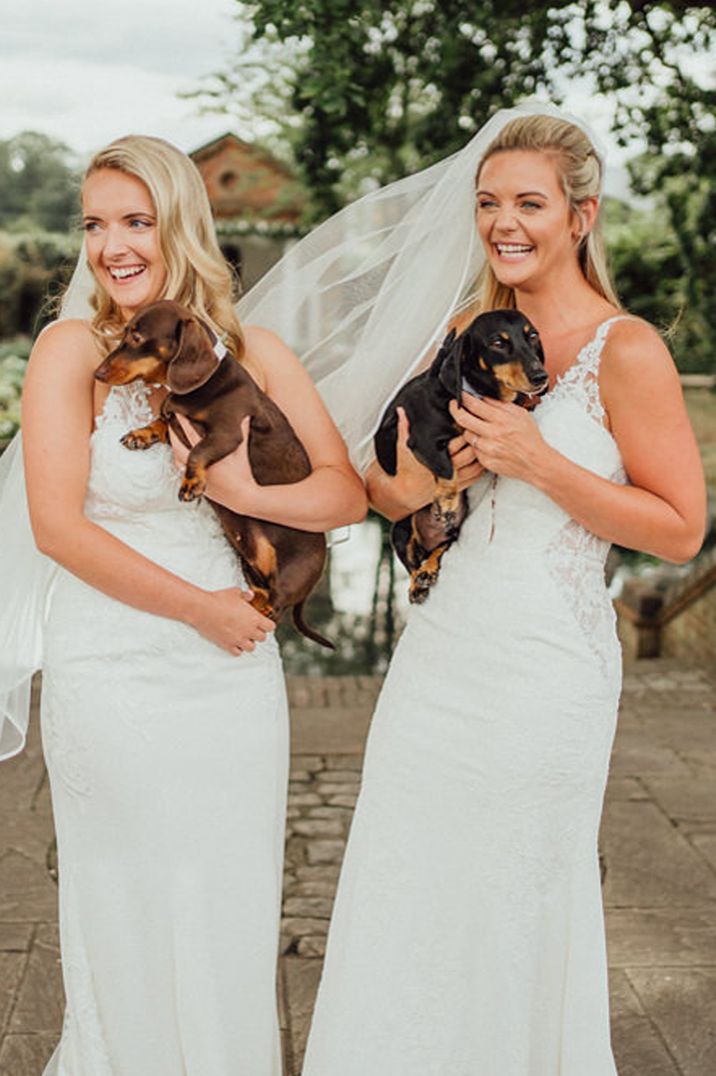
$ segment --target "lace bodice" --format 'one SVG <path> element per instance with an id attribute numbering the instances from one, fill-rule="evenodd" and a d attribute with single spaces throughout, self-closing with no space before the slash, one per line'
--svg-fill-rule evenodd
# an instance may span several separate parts
<path id="1" fill-rule="evenodd" d="M 149 511 L 177 511 L 180 506 L 177 497 L 179 485 L 179 471 L 175 464 L 173 454 L 167 445 L 156 445 L 147 450 L 131 452 L 120 444 L 120 437 L 130 429 L 148 424 L 155 417 L 148 402 L 150 391 L 145 382 L 137 381 L 125 386 L 112 387 L 106 399 L 103 410 L 97 418 L 91 440 L 91 465 L 85 509 L 87 515 L 96 520 L 122 518 Z"/>
<path id="2" fill-rule="evenodd" d="M 233 585 L 243 579 L 234 551 L 230 549 L 212 509 L 205 500 L 184 504 L 177 499 L 181 475 L 170 446 L 159 443 L 146 450 L 130 451 L 119 440 L 129 429 L 145 425 L 155 417 L 149 404 L 150 388 L 139 380 L 127 386 L 113 386 L 96 421 L 90 444 L 91 456 L 85 510 L 87 516 L 157 562 L 200 585 L 214 587 Z"/>
<path id="3" fill-rule="evenodd" d="M 609 665 L 615 641 L 613 612 L 604 583 L 604 566 L 610 544 L 571 519 L 563 509 L 533 485 L 519 480 L 501 477 L 495 481 L 487 475 L 470 492 L 472 510 L 461 535 L 462 556 L 488 558 L 490 570 L 503 587 L 510 578 L 527 593 L 535 593 L 534 575 L 547 571 L 553 592 L 569 607 L 576 622 L 605 669 Z M 605 414 L 599 392 L 599 369 L 603 345 L 617 316 L 601 324 L 575 360 L 533 412 L 533 417 L 546 441 L 578 465 L 606 479 L 623 485 L 627 480 L 618 446 L 604 424 Z"/>

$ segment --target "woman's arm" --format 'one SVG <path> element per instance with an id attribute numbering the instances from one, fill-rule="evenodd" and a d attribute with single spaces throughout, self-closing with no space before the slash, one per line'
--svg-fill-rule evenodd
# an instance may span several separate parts
<path id="1" fill-rule="evenodd" d="M 611 427 L 632 485 L 623 487 L 600 477 L 568 460 L 544 441 L 531 415 L 513 405 L 463 397 L 463 408 L 454 407 L 455 418 L 465 428 L 482 465 L 496 473 L 528 481 L 544 491 L 577 522 L 604 539 L 682 564 L 696 555 L 703 541 L 706 517 L 705 487 L 698 447 L 688 419 L 677 372 L 670 354 L 654 330 L 641 321 L 624 321 L 613 327 L 603 350 L 599 387 Z"/>
<path id="2" fill-rule="evenodd" d="M 68 320 L 55 323 L 40 335 L 29 360 L 22 405 L 26 485 L 31 522 L 38 548 L 84 581 L 113 598 L 142 610 L 185 622 L 227 650 L 253 649 L 253 641 L 275 626 L 250 607 L 237 587 L 210 593 L 183 580 L 155 564 L 85 517 L 83 509 L 89 471 L 89 442 L 93 421 L 93 372 L 99 360 L 90 331 L 82 321 Z"/>
<path id="3" fill-rule="evenodd" d="M 247 359 L 264 373 L 266 392 L 284 413 L 307 451 L 313 470 L 308 477 L 296 483 L 262 486 L 255 481 L 249 464 L 246 437 L 237 450 L 208 468 L 207 494 L 214 500 L 239 513 L 305 530 L 319 532 L 362 520 L 367 512 L 367 500 L 362 482 L 350 463 L 345 445 L 301 362 L 274 333 L 257 327 L 246 327 L 245 332 Z M 185 454 L 177 449 L 180 462 Z"/>
<path id="4" fill-rule="evenodd" d="M 404 518 L 433 500 L 436 488 L 435 479 L 430 470 L 418 461 L 408 446 L 409 424 L 403 408 L 398 408 L 397 469 L 395 477 L 386 474 L 375 459 L 366 472 L 366 485 L 371 505 L 387 519 L 394 521 Z M 485 469 L 476 461 L 474 450 L 467 443 L 463 434 L 459 434 L 449 442 L 448 448 L 457 474 L 458 489 L 463 490 L 476 481 Z"/>

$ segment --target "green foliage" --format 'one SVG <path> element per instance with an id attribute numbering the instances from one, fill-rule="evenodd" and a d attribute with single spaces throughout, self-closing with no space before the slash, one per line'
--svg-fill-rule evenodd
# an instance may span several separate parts
<path id="1" fill-rule="evenodd" d="M 716 292 L 716 92 L 696 78 L 716 39 L 715 7 L 676 0 L 583 0 L 579 3 L 478 0 L 403 0 L 387 5 L 376 0 L 237 0 L 236 11 L 244 29 L 242 49 L 233 67 L 197 94 L 217 110 L 225 109 L 246 118 L 256 113 L 269 123 L 275 149 L 290 154 L 312 198 L 311 220 L 321 219 L 370 186 L 381 185 L 455 151 L 496 110 L 536 91 L 558 101 L 572 78 L 586 79 L 616 102 L 615 131 L 624 145 L 637 138 L 649 151 L 633 173 L 637 191 L 656 200 L 652 217 L 634 218 L 635 235 L 619 234 L 614 250 L 617 281 L 631 308 L 663 326 L 680 319 L 673 345 L 682 370 L 714 369 L 716 318 L 712 298 Z"/>
<path id="2" fill-rule="evenodd" d="M 656 196 L 649 208 L 635 208 L 612 199 L 606 199 L 604 225 L 612 274 L 618 285 L 620 299 L 628 310 L 654 324 L 664 335 L 681 373 L 716 371 L 716 350 L 713 345 L 713 332 L 704 316 L 704 305 L 694 301 L 689 294 L 690 275 L 684 261 L 679 238 L 673 226 L 665 196 Z"/>
<path id="3" fill-rule="evenodd" d="M 568 18 L 569 3 L 529 6 L 510 0 L 497 4 L 490 0 L 467 6 L 453 0 L 406 0 L 388 6 L 375 0 L 264 0 L 237 4 L 241 18 L 251 20 L 254 42 L 260 42 L 277 79 L 251 79 L 259 63 L 255 45 L 243 50 L 233 69 L 203 91 L 210 105 L 236 111 L 242 99 L 261 115 L 284 115 L 278 131 L 293 157 L 314 200 L 313 212 L 316 219 L 329 214 L 364 187 L 390 181 L 427 164 L 458 147 L 496 108 L 511 104 L 516 98 L 537 90 L 555 94 L 552 75 L 556 65 L 549 41 L 554 24 Z"/>
<path id="4" fill-rule="evenodd" d="M 75 233 L 69 236 L 42 232 L 13 234 L 0 232 L 0 339 L 21 334 L 35 334 L 53 315 L 51 298 L 60 292 L 62 284 L 68 279 L 79 249 L 80 239 Z"/>
<path id="5" fill-rule="evenodd" d="M 0 444 L 11 438 L 20 426 L 20 399 L 27 361 L 31 346 L 29 338 L 22 337 L 0 344 Z"/>
<path id="6" fill-rule="evenodd" d="M 716 24 L 716 13 L 704 5 L 643 0 L 575 3 L 553 2 L 527 5 L 516 0 L 479 0 L 468 6 L 458 0 L 403 0 L 387 5 L 374 0 L 237 0 L 236 11 L 243 28 L 242 48 L 233 66 L 196 94 L 216 110 L 227 109 L 246 119 L 253 113 L 273 120 L 272 131 L 292 154 L 314 199 L 314 215 L 319 218 L 333 211 L 368 184 L 389 182 L 458 148 L 495 110 L 536 91 L 558 100 L 566 78 L 590 76 L 600 90 L 619 95 L 617 126 L 625 137 L 646 137 L 657 121 L 671 133 L 677 120 L 696 132 L 704 112 L 701 88 L 683 73 L 684 63 L 708 47 Z"/>
<path id="7" fill-rule="evenodd" d="M 662 236 L 664 221 L 670 226 L 674 247 L 670 250 L 662 249 L 661 274 L 670 280 L 658 279 L 659 249 L 648 229 L 644 233 L 646 262 L 651 261 L 656 297 L 660 297 L 670 290 L 673 307 L 679 321 L 672 343 L 680 369 L 687 371 L 716 370 L 716 317 L 713 300 L 716 287 L 716 89 L 700 82 L 695 73 L 712 52 L 716 33 L 716 12 L 711 4 L 635 2 L 609 5 L 610 15 L 605 17 L 604 5 L 592 2 L 585 5 L 585 22 L 588 32 L 581 55 L 575 53 L 571 63 L 579 63 L 588 51 L 599 60 L 586 63 L 599 90 L 617 96 L 616 129 L 623 143 L 637 135 L 647 143 L 647 153 L 637 159 L 630 168 L 636 193 L 656 195 L 651 227 Z M 652 299 L 646 291 L 640 300 L 647 309 Z"/>
<path id="8" fill-rule="evenodd" d="M 38 132 L 26 131 L 0 142 L 0 230 L 26 231 L 34 228 L 46 231 L 64 231 L 70 228 L 78 210 L 79 172 L 70 150 L 64 144 Z"/>

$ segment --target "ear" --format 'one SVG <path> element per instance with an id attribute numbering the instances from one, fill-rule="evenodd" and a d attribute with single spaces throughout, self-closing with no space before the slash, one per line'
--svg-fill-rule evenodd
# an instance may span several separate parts
<path id="1" fill-rule="evenodd" d="M 462 383 L 462 360 L 468 336 L 464 333 L 458 338 L 453 337 L 449 342 L 449 347 L 440 350 L 444 353 L 438 376 L 440 382 L 444 389 L 455 399 L 459 401 L 461 397 Z"/>
<path id="2" fill-rule="evenodd" d="M 444 360 L 448 352 L 452 346 L 456 336 L 456 330 L 453 328 L 441 343 L 431 364 L 429 370 L 430 377 L 439 377 L 440 371 Z"/>
<path id="3" fill-rule="evenodd" d="M 581 242 L 592 230 L 596 221 L 599 209 L 599 200 L 597 196 L 593 196 L 585 199 L 579 203 L 578 210 L 573 212 L 573 237 L 575 242 Z"/>
<path id="4" fill-rule="evenodd" d="M 170 390 L 179 394 L 186 394 L 200 387 L 207 382 L 219 364 L 219 360 L 215 354 L 204 331 L 194 317 L 180 322 L 179 338 L 176 353 L 167 370 L 167 384 Z"/>

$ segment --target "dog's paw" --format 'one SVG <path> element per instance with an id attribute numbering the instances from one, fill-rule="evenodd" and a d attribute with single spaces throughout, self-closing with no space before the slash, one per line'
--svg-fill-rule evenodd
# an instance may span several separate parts
<path id="1" fill-rule="evenodd" d="M 423 588 L 416 585 L 410 584 L 408 597 L 411 604 L 423 604 L 429 595 L 429 587 Z"/>
<path id="2" fill-rule="evenodd" d="M 120 443 L 130 450 L 144 450 L 159 442 L 161 440 L 154 431 L 149 429 L 137 429 L 130 431 L 120 438 Z"/>
<path id="3" fill-rule="evenodd" d="M 194 475 L 185 476 L 180 486 L 178 496 L 181 501 L 186 502 L 190 502 L 196 500 L 202 496 L 206 487 L 206 481 L 204 477 L 195 473 Z"/>
<path id="4" fill-rule="evenodd" d="M 422 569 L 417 571 L 411 576 L 409 588 L 409 601 L 414 604 L 422 604 L 428 596 L 430 590 L 437 580 L 439 571 Z"/>

